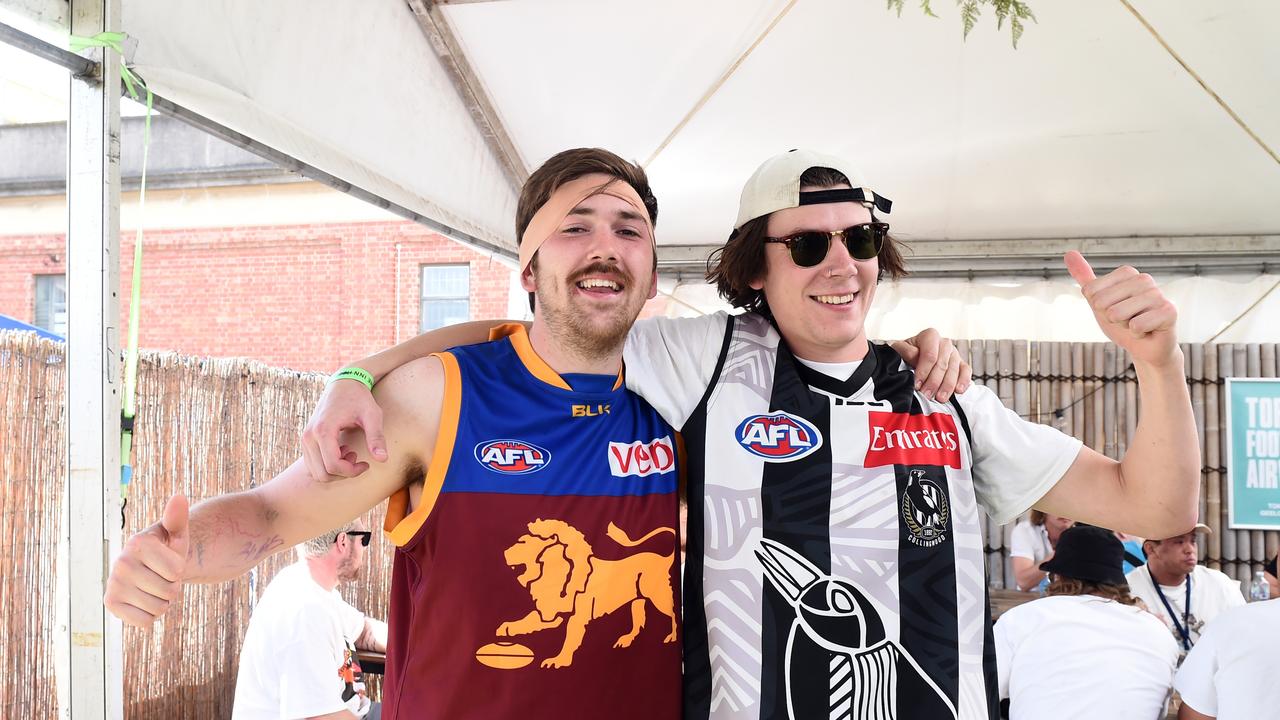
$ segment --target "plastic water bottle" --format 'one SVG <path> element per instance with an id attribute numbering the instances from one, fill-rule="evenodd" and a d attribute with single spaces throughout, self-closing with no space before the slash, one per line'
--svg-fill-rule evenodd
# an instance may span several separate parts
<path id="1" fill-rule="evenodd" d="M 1250 601 L 1257 601 L 1268 600 L 1270 596 L 1270 587 L 1266 580 L 1262 571 L 1257 571 L 1250 586 Z"/>

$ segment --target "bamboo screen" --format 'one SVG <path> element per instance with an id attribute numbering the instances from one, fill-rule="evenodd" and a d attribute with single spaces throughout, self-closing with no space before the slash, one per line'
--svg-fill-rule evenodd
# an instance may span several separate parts
<path id="1" fill-rule="evenodd" d="M 134 481 L 126 514 L 125 537 L 157 520 L 168 497 L 185 492 L 193 501 L 263 483 L 298 457 L 298 435 L 322 387 L 323 377 L 272 368 L 251 361 L 199 359 L 168 354 L 144 354 L 140 368 Z M 62 345 L 18 333 L 0 333 L 0 436 L 9 443 L 0 462 L 4 481 L 0 506 L 0 613 L 22 671 L 22 681 L 0 684 L 0 705 L 6 717 L 45 717 L 53 715 L 56 558 L 66 452 L 64 405 L 65 368 Z M 295 559 L 290 551 L 264 561 L 251 575 L 222 585 L 188 587 L 182 601 L 151 632 L 125 631 L 125 695 L 128 720 L 157 720 L 177 717 L 210 720 L 229 717 L 240 641 L 249 618 L 250 598 L 259 596 L 275 572 Z M 993 388 L 1009 408 L 1035 422 L 1054 424 L 1110 457 L 1121 455 L 1137 421 L 1137 386 L 1123 352 L 1108 344 L 1007 341 L 960 341 L 959 346 L 972 363 L 976 380 Z M 1280 533 L 1255 531 L 1225 531 L 1225 419 L 1221 377 L 1277 377 L 1276 344 L 1252 345 L 1185 345 L 1187 371 L 1203 452 L 1202 516 L 1216 531 L 1203 540 L 1202 559 L 1236 578 L 1245 579 L 1280 545 Z M 386 618 L 391 554 L 387 541 L 375 535 L 361 581 L 342 589 L 349 602 L 375 617 Z M 1003 584 L 1008 576 L 1007 546 L 1011 526 L 985 528 L 993 584 Z M 375 528 L 381 525 L 381 507 L 365 518 Z"/>

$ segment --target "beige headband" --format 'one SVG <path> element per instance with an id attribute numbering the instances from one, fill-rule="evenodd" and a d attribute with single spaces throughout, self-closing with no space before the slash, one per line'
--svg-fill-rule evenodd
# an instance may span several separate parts
<path id="1" fill-rule="evenodd" d="M 577 178 L 558 187 L 531 220 L 521 238 L 519 258 L 521 272 L 527 269 L 534 255 L 540 247 L 557 229 L 571 211 L 587 198 L 602 194 L 618 198 L 629 204 L 641 215 L 653 239 L 653 230 L 647 208 L 636 191 L 629 183 L 602 173 L 594 173 Z"/>

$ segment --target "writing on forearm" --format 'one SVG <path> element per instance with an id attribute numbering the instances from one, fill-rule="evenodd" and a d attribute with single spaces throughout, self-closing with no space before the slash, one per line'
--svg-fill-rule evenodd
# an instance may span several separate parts
<path id="1" fill-rule="evenodd" d="M 240 556 L 248 562 L 256 565 L 260 560 L 271 554 L 283 545 L 283 540 L 279 535 L 275 535 L 261 542 L 249 541 L 244 544 L 240 552 Z"/>
<path id="2" fill-rule="evenodd" d="M 190 529 L 190 550 L 188 554 L 188 580 L 196 582 L 215 582 L 240 575 L 269 555 L 284 548 L 285 540 L 276 531 L 272 522 L 280 515 L 251 493 L 238 493 L 205 501 L 193 508 Z"/>

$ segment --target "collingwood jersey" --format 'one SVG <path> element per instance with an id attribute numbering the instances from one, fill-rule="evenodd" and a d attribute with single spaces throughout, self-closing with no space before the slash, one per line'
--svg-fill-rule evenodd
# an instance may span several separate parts
<path id="1" fill-rule="evenodd" d="M 811 369 L 793 357 L 771 323 L 757 314 L 638 323 L 627 346 L 628 383 L 682 430 L 690 460 L 688 550 L 685 572 L 685 718 L 743 718 L 985 719 L 999 716 L 979 507 L 1003 524 L 1029 508 L 1066 472 L 1080 450 L 1080 442 L 1013 414 L 985 387 L 974 387 L 953 403 L 937 403 L 914 391 L 914 375 L 891 348 L 873 345 L 850 378 L 836 379 Z"/>

